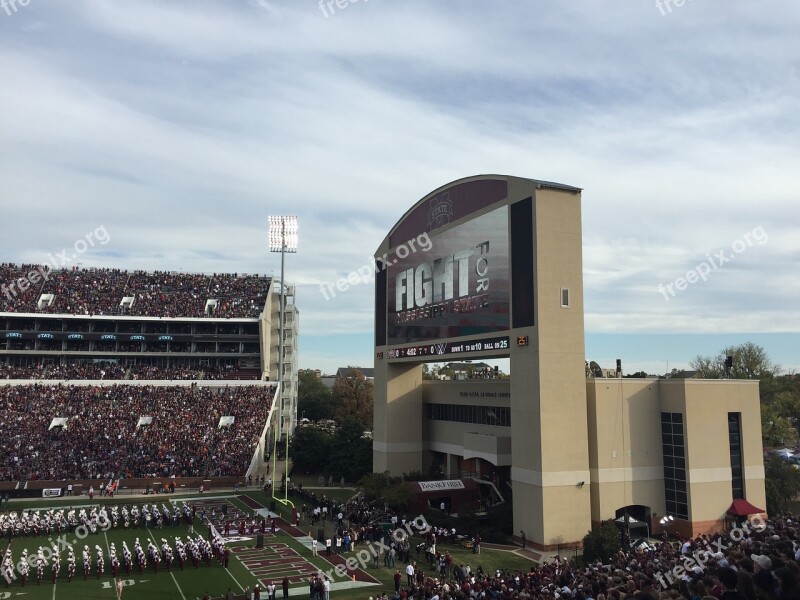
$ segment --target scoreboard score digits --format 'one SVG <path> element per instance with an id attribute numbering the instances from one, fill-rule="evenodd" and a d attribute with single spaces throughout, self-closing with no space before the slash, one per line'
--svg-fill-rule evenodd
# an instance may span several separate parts
<path id="1" fill-rule="evenodd" d="M 409 347 L 389 349 L 388 354 L 389 359 L 429 357 L 476 352 L 480 352 L 500 350 L 507 350 L 509 347 L 509 336 L 502 337 L 488 338 L 477 340 L 465 340 L 456 342 L 440 343 L 433 343 Z"/>

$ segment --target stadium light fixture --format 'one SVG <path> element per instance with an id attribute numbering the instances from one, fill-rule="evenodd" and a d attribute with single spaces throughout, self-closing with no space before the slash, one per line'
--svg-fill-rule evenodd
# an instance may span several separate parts
<path id="1" fill-rule="evenodd" d="M 285 405 L 284 376 L 285 372 L 284 357 L 285 289 L 285 253 L 297 253 L 298 241 L 298 222 L 296 216 L 270 216 L 268 220 L 269 224 L 269 242 L 270 252 L 279 252 L 281 256 L 280 299 L 279 318 L 278 380 L 279 398 L 279 425 L 286 425 Z M 288 498 L 288 487 L 289 483 L 288 468 L 289 432 L 287 426 L 285 432 L 284 499 L 275 497 L 276 479 L 277 446 L 279 427 L 274 439 L 273 462 L 273 477 L 272 494 L 273 498 L 285 504 L 292 505 Z"/>
<path id="2" fill-rule="evenodd" d="M 298 222 L 296 216 L 269 216 L 269 243 L 271 252 L 281 252 L 296 253 L 298 245 Z"/>

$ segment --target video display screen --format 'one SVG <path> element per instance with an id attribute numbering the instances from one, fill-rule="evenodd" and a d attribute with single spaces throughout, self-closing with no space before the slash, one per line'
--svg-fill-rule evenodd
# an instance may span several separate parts
<path id="1" fill-rule="evenodd" d="M 433 235 L 427 251 L 422 248 L 405 252 L 393 251 L 396 258 L 388 268 L 388 305 L 387 344 L 392 345 L 447 338 L 476 335 L 509 330 L 509 278 L 508 208 L 504 206 L 445 232 Z"/>

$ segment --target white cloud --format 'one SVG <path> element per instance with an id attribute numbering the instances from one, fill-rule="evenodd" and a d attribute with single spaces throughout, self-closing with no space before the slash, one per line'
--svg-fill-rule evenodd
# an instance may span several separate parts
<path id="1" fill-rule="evenodd" d="M 794 57 L 800 49 L 796 34 L 800 6 L 771 0 L 760 4 L 692 2 L 662 18 L 654 4 L 518 2 L 468 7 L 456 2 L 357 2 L 325 19 L 315 2 L 119 2 L 90 0 L 66 3 L 35 3 L 0 22 L 0 206 L 0 250 L 4 260 L 42 260 L 102 223 L 113 239 L 103 252 L 87 253 L 84 263 L 121 267 L 274 272 L 279 262 L 265 251 L 267 214 L 299 214 L 301 226 L 300 252 L 289 261 L 288 277 L 298 282 L 304 327 L 317 334 L 372 331 L 372 286 L 359 285 L 327 303 L 316 287 L 361 267 L 393 224 L 419 197 L 449 181 L 477 173 L 507 173 L 583 186 L 586 323 L 588 331 L 797 331 L 798 285 L 791 273 L 798 260 L 800 219 L 796 206 L 800 81 Z M 748 250 L 729 265 L 667 302 L 656 289 L 759 225 L 769 233 L 769 243 Z"/>

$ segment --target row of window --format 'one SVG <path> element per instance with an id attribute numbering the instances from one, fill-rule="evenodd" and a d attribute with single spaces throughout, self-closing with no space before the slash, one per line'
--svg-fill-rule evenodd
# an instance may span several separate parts
<path id="1" fill-rule="evenodd" d="M 431 420 L 435 420 L 475 424 L 510 427 L 510 407 L 491 407 L 467 405 L 439 404 L 427 404 L 427 418 Z"/>
<path id="2" fill-rule="evenodd" d="M 741 437 L 741 413 L 733 413 L 728 413 L 729 448 L 732 472 L 732 497 L 735 499 L 744 499 L 744 486 L 743 467 Z"/>
<path id="3" fill-rule="evenodd" d="M 685 450 L 683 419 L 682 413 L 671 413 L 661 412 L 662 448 L 664 460 L 664 474 L 666 513 L 682 519 L 688 519 L 688 500 L 686 490 Z"/>

